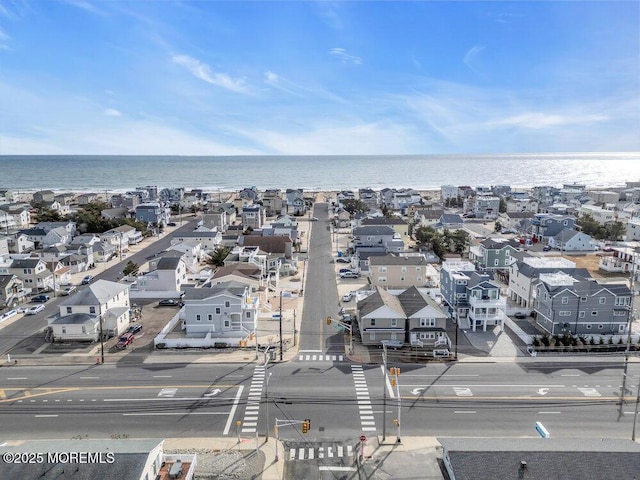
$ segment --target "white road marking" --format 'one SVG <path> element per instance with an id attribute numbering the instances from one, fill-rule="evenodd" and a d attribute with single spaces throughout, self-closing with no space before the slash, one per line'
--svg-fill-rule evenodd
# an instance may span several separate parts
<path id="1" fill-rule="evenodd" d="M 122 416 L 159 416 L 180 415 L 182 416 L 187 415 L 226 415 L 226 412 L 146 412 L 144 413 L 123 413 Z"/>
<path id="2" fill-rule="evenodd" d="M 172 375 L 154 375 L 153 378 L 172 378 Z"/>
<path id="3" fill-rule="evenodd" d="M 40 415 L 34 415 L 35 418 L 46 418 L 57 417 L 60 415 L 54 414 L 42 414 Z"/>
<path id="4" fill-rule="evenodd" d="M 177 392 L 177 388 L 163 388 L 158 394 L 159 397 L 174 397 Z"/>
<path id="5" fill-rule="evenodd" d="M 222 435 L 228 435 L 231 425 L 233 419 L 243 390 L 245 386 L 239 385 L 238 391 L 234 400 L 233 405 L 229 413 L 229 416 Z"/>
<path id="6" fill-rule="evenodd" d="M 319 466 L 319 471 L 356 471 L 355 467 L 335 466 Z"/>
<path id="7" fill-rule="evenodd" d="M 29 378 L 26 377 L 8 377 L 7 380 L 25 380 Z"/>
<path id="8" fill-rule="evenodd" d="M 472 393 L 470 388 L 468 388 L 454 387 L 453 389 L 456 395 L 459 396 L 473 396 L 473 393 Z"/>
<path id="9" fill-rule="evenodd" d="M 584 396 L 591 397 L 599 397 L 602 395 L 594 388 L 578 388 L 578 390 L 582 392 Z"/>
<path id="10" fill-rule="evenodd" d="M 455 414 L 474 414 L 477 412 L 475 411 L 454 411 Z"/>
<path id="11" fill-rule="evenodd" d="M 82 379 L 98 379 L 101 377 L 97 376 L 82 376 L 78 378 Z"/>
<path id="12" fill-rule="evenodd" d="M 538 414 L 561 414 L 561 412 L 559 411 L 539 411 Z"/>
<path id="13" fill-rule="evenodd" d="M 103 399 L 104 402 L 115 402 L 138 401 L 194 401 L 198 400 L 202 401 L 206 401 L 210 400 L 209 398 L 197 397 L 151 397 L 147 398 L 135 398 L 131 399 L 123 398 L 107 399 Z M 216 397 L 220 399 L 225 397 Z"/>

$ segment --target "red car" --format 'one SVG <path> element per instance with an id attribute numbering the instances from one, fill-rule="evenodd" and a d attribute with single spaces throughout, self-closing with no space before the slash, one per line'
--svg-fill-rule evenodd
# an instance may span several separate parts
<path id="1" fill-rule="evenodd" d="M 134 334 L 130 333 L 126 333 L 120 337 L 119 340 L 116 345 L 116 348 L 120 349 L 124 349 L 134 341 Z"/>

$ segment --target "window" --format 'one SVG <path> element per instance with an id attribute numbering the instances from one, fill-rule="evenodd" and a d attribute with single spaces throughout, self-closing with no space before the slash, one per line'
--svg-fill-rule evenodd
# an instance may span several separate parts
<path id="1" fill-rule="evenodd" d="M 598 329 L 603 329 L 603 325 L 601 323 L 599 326 L 598 324 Z"/>
<path id="2" fill-rule="evenodd" d="M 95 306 L 91 306 L 89 307 L 89 311 L 91 314 L 95 314 L 96 312 Z"/>
<path id="3" fill-rule="evenodd" d="M 401 273 L 405 273 L 407 272 L 407 268 L 405 267 L 401 267 Z"/>
<path id="4" fill-rule="evenodd" d="M 624 316 L 626 315 L 626 311 L 622 310 L 617 310 L 613 312 L 614 317 L 615 316 Z"/>
<path id="5" fill-rule="evenodd" d="M 436 323 L 436 320 L 433 318 L 420 318 L 420 327 L 434 327 Z"/>
<path id="6" fill-rule="evenodd" d="M 564 304 L 568 304 L 569 302 L 569 297 L 562 297 L 561 299 L 561 303 Z"/>
<path id="7" fill-rule="evenodd" d="M 216 307 L 215 310 L 216 315 L 220 315 L 221 311 L 221 308 L 220 307 Z"/>
<path id="8" fill-rule="evenodd" d="M 387 267 L 382 267 L 382 266 L 378 268 L 378 272 L 381 273 L 385 273 L 387 271 Z"/>
<path id="9" fill-rule="evenodd" d="M 72 312 L 72 307 L 66 307 L 66 313 L 71 314 Z"/>
<path id="10" fill-rule="evenodd" d="M 230 326 L 230 320 L 224 320 L 224 326 L 225 328 L 229 328 Z"/>
<path id="11" fill-rule="evenodd" d="M 403 276 L 401 276 L 400 279 L 400 281 L 405 281 L 405 277 Z"/>
<path id="12" fill-rule="evenodd" d="M 494 266 L 498 266 L 499 264 L 499 259 L 495 259 L 494 262 Z"/>
<path id="13" fill-rule="evenodd" d="M 213 315 L 212 314 L 208 314 L 208 317 L 207 318 L 210 323 L 213 319 Z"/>
<path id="14" fill-rule="evenodd" d="M 370 335 L 370 340 L 375 340 L 376 336 L 375 338 L 375 332 L 371 332 Z"/>
<path id="15" fill-rule="evenodd" d="M 230 303 L 229 301 L 225 301 L 225 308 L 229 308 L 230 307 Z"/>
<path id="16" fill-rule="evenodd" d="M 599 304 L 605 304 L 606 302 L 606 297 L 599 297 Z"/>
<path id="17" fill-rule="evenodd" d="M 397 327 L 397 319 L 391 319 L 391 327 Z"/>
<path id="18" fill-rule="evenodd" d="M 251 313 L 252 312 L 249 311 L 245 312 L 245 317 L 248 319 L 252 318 L 251 317 Z"/>
<path id="19" fill-rule="evenodd" d="M 598 311 L 591 311 L 591 316 L 596 316 L 598 315 Z"/>
<path id="20" fill-rule="evenodd" d="M 618 306 L 623 305 L 627 305 L 628 303 L 628 297 L 616 297 L 615 300 L 615 305 Z"/>
<path id="21" fill-rule="evenodd" d="M 579 311 L 578 317 L 580 318 L 584 318 L 585 316 L 585 312 L 583 311 Z"/>
<path id="22" fill-rule="evenodd" d="M 64 334 L 68 333 L 66 331 L 66 327 L 62 327 L 62 333 Z"/>
<path id="23" fill-rule="evenodd" d="M 395 333 L 391 333 L 390 338 L 390 340 L 397 340 L 397 334 Z"/>
<path id="24" fill-rule="evenodd" d="M 376 325 L 376 321 L 375 319 L 371 319 L 371 326 L 375 326 Z"/>
<path id="25" fill-rule="evenodd" d="M 591 324 L 587 324 L 586 327 L 586 329 L 591 329 L 592 327 L 592 325 Z"/>
<path id="26" fill-rule="evenodd" d="M 580 296 L 580 301 L 587 301 L 587 297 L 585 296 L 581 297 Z"/>
<path id="27" fill-rule="evenodd" d="M 196 321 L 200 322 L 201 320 L 201 316 L 200 314 L 196 314 Z"/>
<path id="28" fill-rule="evenodd" d="M 379 277 L 378 281 L 381 283 L 386 283 L 387 280 L 386 277 Z"/>
<path id="29" fill-rule="evenodd" d="M 569 311 L 559 311 L 559 316 L 571 316 L 571 312 Z"/>
<path id="30" fill-rule="evenodd" d="M 435 338 L 435 334 L 432 332 L 420 332 L 420 339 L 423 340 L 425 339 L 430 340 L 434 340 Z"/>

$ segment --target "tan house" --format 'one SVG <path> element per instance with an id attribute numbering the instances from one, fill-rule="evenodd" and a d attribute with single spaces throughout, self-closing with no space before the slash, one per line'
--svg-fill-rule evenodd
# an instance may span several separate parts
<path id="1" fill-rule="evenodd" d="M 399 256 L 391 254 L 383 256 L 372 256 L 368 258 L 369 266 L 368 267 L 370 283 L 375 286 L 380 286 L 384 288 L 407 288 L 412 286 L 423 287 L 436 287 L 439 275 L 433 266 L 427 262 L 426 258 L 422 255 L 416 256 Z"/>
<path id="2" fill-rule="evenodd" d="M 385 343 L 389 346 L 398 348 L 406 345 L 417 348 L 446 350 L 447 355 L 451 343 L 446 331 L 446 321 L 447 317 L 434 300 L 414 287 L 396 293 L 376 286 L 376 291 L 358 303 L 357 307 L 362 343 L 366 345 L 380 345 Z"/>

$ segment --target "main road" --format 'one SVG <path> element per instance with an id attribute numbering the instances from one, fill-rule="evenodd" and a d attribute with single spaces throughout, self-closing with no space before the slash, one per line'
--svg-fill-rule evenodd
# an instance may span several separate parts
<path id="1" fill-rule="evenodd" d="M 402 366 L 397 389 L 388 384 L 379 366 L 357 366 L 347 362 L 297 361 L 268 365 L 269 387 L 262 389 L 257 431 L 263 436 L 268 427 L 272 435 L 276 419 L 292 423 L 279 431 L 281 439 L 292 441 L 351 441 L 363 433 L 397 435 L 394 418 L 401 418 L 401 435 L 496 437 L 536 436 L 534 423 L 541 421 L 554 437 L 597 437 L 630 438 L 637 389 L 640 378 L 640 364 L 634 361 L 628 365 L 625 402 L 619 402 L 624 370 L 621 362 L 583 362 L 573 365 L 542 363 L 521 365 L 514 363 L 483 364 L 467 363 Z M 151 364 L 127 366 L 9 367 L 0 369 L 0 411 L 4 438 L 68 438 L 81 433 L 93 438 L 109 436 L 150 437 L 234 436 L 236 420 L 242 421 L 255 372 L 253 364 Z M 305 435 L 301 434 L 299 422 L 311 419 L 311 431 Z M 383 408 L 386 412 L 386 422 L 383 426 Z"/>

